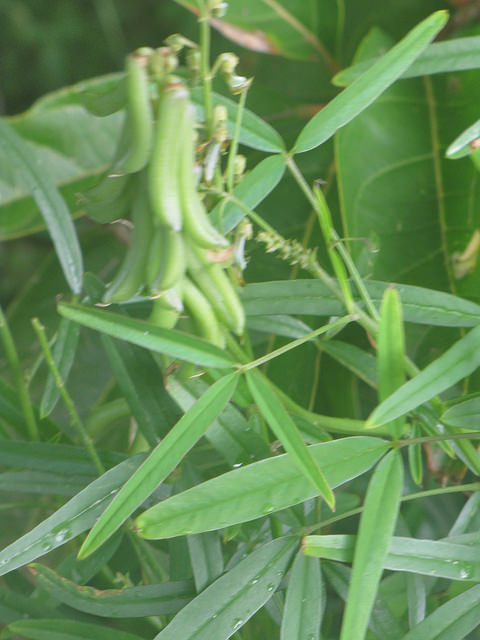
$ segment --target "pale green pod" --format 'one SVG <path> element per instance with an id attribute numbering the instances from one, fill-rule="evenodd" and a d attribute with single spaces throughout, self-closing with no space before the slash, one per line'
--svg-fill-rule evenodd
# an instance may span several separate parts
<path id="1" fill-rule="evenodd" d="M 152 208 L 159 223 L 177 231 L 182 230 L 182 206 L 180 200 L 179 169 L 179 159 L 181 148 L 179 140 L 183 137 L 184 121 L 185 112 L 189 103 L 187 88 L 180 82 L 175 82 L 166 86 L 163 90 L 158 109 L 153 146 L 148 172 L 148 185 Z"/>
<path id="2" fill-rule="evenodd" d="M 208 341 L 221 348 L 225 348 L 225 337 L 218 322 L 215 314 L 208 300 L 203 294 L 187 276 L 183 282 L 182 286 L 184 306 L 191 317 L 200 335 Z"/>

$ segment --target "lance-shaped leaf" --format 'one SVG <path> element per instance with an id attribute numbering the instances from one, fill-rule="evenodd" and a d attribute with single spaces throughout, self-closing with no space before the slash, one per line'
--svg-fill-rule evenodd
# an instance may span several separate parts
<path id="1" fill-rule="evenodd" d="M 199 338 L 178 331 L 163 329 L 153 324 L 144 321 L 97 309 L 74 304 L 60 304 L 58 310 L 61 315 L 71 319 L 78 323 L 106 334 L 166 355 L 203 366 L 223 368 L 233 368 L 234 364 L 231 358 L 222 350 Z"/>
<path id="2" fill-rule="evenodd" d="M 145 538 L 163 538 L 212 530 L 247 521 L 270 514 L 318 495 L 318 491 L 299 469 L 288 453 L 248 465 L 214 478 L 161 502 L 140 515 L 136 521 L 137 531 Z M 323 472 L 329 485 L 335 487 L 367 471 L 389 448 L 389 443 L 377 438 L 360 436 L 349 437 L 310 446 L 309 451 Z"/>
<path id="3" fill-rule="evenodd" d="M 480 580 L 480 560 L 475 545 L 464 544 L 457 538 L 438 540 L 429 540 L 400 537 L 393 537 L 383 564 L 383 568 L 398 571 L 405 571 L 418 574 L 442 577 L 454 580 Z M 327 535 L 325 536 L 308 536 L 304 539 L 302 548 L 305 554 L 342 562 L 352 562 L 356 544 L 356 535 Z"/>
<path id="4" fill-rule="evenodd" d="M 131 475 L 145 457 L 142 453 L 123 462 L 116 467 L 108 471 L 80 492 L 53 514 L 30 531 L 5 548 L 0 553 L 0 575 L 7 573 L 36 559 L 69 541 L 90 527 L 120 487 Z"/>
<path id="5" fill-rule="evenodd" d="M 480 36 L 471 36 L 430 44 L 406 70 L 400 77 L 405 78 L 411 78 L 426 75 L 480 68 Z M 333 84 L 340 86 L 349 85 L 377 62 L 377 57 L 364 61 L 342 70 L 332 80 Z"/>
<path id="6" fill-rule="evenodd" d="M 9 156 L 13 167 L 22 174 L 29 187 L 47 226 L 65 277 L 72 292 L 76 294 L 80 293 L 82 285 L 83 265 L 81 250 L 72 220 L 67 205 L 46 170 L 37 164 L 28 146 L 23 140 L 4 120 L 0 120 L 0 145 Z"/>
<path id="7" fill-rule="evenodd" d="M 250 171 L 233 190 L 233 198 L 249 209 L 254 209 L 277 185 L 285 172 L 286 161 L 284 155 L 274 155 L 263 160 Z M 225 201 L 220 202 L 210 213 L 211 221 L 221 229 L 224 234 L 232 230 L 247 215 L 245 210 L 236 202 L 231 200 L 227 197 Z"/>
<path id="8" fill-rule="evenodd" d="M 320 564 L 318 560 L 311 562 L 312 558 L 307 558 L 299 552 L 296 557 L 292 567 L 289 579 L 281 628 L 281 640 L 319 640 L 319 635 L 322 615 L 324 607 L 324 590 L 321 578 Z"/>
<path id="9" fill-rule="evenodd" d="M 247 284 L 241 294 L 247 316 L 280 314 L 323 315 L 341 315 L 345 311 L 343 303 L 319 280 L 289 280 Z M 402 301 L 404 321 L 430 325 L 476 327 L 480 322 L 480 306 L 472 302 L 444 292 L 410 285 L 396 284 L 396 288 Z M 391 285 L 385 282 L 366 280 L 364 284 L 374 304 L 379 307 L 385 290 Z"/>
<path id="10" fill-rule="evenodd" d="M 460 428 L 471 430 L 480 430 L 480 397 L 474 397 L 449 407 L 442 415 L 442 422 L 450 426 Z"/>
<path id="11" fill-rule="evenodd" d="M 463 132 L 451 143 L 446 152 L 446 156 L 452 159 L 457 159 L 469 155 L 472 151 L 470 144 L 472 142 L 480 137 L 480 120 L 478 120 Z M 478 37 L 479 42 L 480 44 L 480 37 Z M 478 65 L 480 67 L 480 60 Z"/>
<path id="12" fill-rule="evenodd" d="M 176 612 L 189 602 L 194 594 L 193 585 L 190 581 L 172 582 L 121 589 L 101 591 L 89 586 L 80 586 L 70 580 L 64 578 L 48 567 L 38 564 L 31 564 L 29 569 L 36 582 L 54 598 L 75 609 L 94 615 L 105 617 L 139 617 L 159 615 Z"/>
<path id="13" fill-rule="evenodd" d="M 389 288 L 385 292 L 380 310 L 380 316 L 377 343 L 378 399 L 383 401 L 403 384 L 406 378 L 404 365 L 405 357 L 405 345 L 402 312 L 401 301 L 397 291 L 393 288 Z M 404 420 L 400 418 L 391 422 L 388 426 L 395 438 L 399 437 L 403 428 Z"/>
<path id="14" fill-rule="evenodd" d="M 115 532 L 122 524 L 144 501 L 177 465 L 203 434 L 222 410 L 230 398 L 237 383 L 238 373 L 233 373 L 220 379 L 210 387 L 176 424 L 156 447 L 137 471 L 125 484 L 90 532 L 80 550 L 79 557 L 84 557 L 90 554 Z"/>
<path id="15" fill-rule="evenodd" d="M 242 627 L 252 615 L 272 597 L 284 574 L 297 543 L 294 537 L 277 538 L 256 550 L 211 585 L 179 612 L 168 626 L 156 636 L 154 640 L 198 640 L 227 639 Z"/>
<path id="16" fill-rule="evenodd" d="M 330 138 L 341 127 L 348 123 L 366 108 L 394 82 L 406 70 L 444 26 L 448 18 L 448 13 L 444 11 L 436 11 L 413 29 L 372 67 L 329 103 L 309 121 L 300 134 L 295 144 L 293 151 L 299 153 L 315 148 Z"/>
<path id="17" fill-rule="evenodd" d="M 366 427 L 371 428 L 381 425 L 407 413 L 444 391 L 472 373 L 480 364 L 480 327 L 476 327 L 457 342 L 412 379 L 403 385 L 395 392 L 378 405 L 368 419 Z"/>
<path id="18" fill-rule="evenodd" d="M 391 451 L 378 465 L 369 483 L 355 547 L 352 572 L 340 636 L 340 640 L 364 640 L 369 620 L 383 569 L 384 562 L 393 533 L 398 513 L 403 482 L 403 469 L 401 456 L 398 451 Z"/>
<path id="19" fill-rule="evenodd" d="M 250 110 L 244 109 L 242 117 L 242 125 L 239 139 L 240 143 L 252 148 L 268 152 L 281 152 L 284 148 L 284 143 L 278 132 L 270 125 Z M 227 110 L 229 134 L 233 134 L 238 108 L 238 104 L 233 100 L 216 93 L 213 93 L 213 99 L 216 104 L 224 105 Z M 192 99 L 196 107 L 198 118 L 203 121 L 204 108 L 203 93 L 203 88 L 196 88 L 191 93 Z"/>
<path id="20" fill-rule="evenodd" d="M 9 632 L 20 635 L 31 640 L 144 640 L 141 636 L 102 625 L 87 623 L 76 620 L 54 619 L 43 619 L 41 620 L 21 620 L 11 623 L 8 627 Z"/>
<path id="21" fill-rule="evenodd" d="M 468 636 L 470 632 L 478 627 L 480 615 L 480 584 L 475 586 L 442 605 L 404 636 L 401 640 L 462 640 Z"/>
<path id="22" fill-rule="evenodd" d="M 295 424 L 268 382 L 257 370 L 246 372 L 247 383 L 250 391 L 263 416 L 278 439 L 302 472 L 312 483 L 316 487 L 331 509 L 334 509 L 335 501 L 334 495 L 325 478 L 320 468 L 310 453 Z"/>

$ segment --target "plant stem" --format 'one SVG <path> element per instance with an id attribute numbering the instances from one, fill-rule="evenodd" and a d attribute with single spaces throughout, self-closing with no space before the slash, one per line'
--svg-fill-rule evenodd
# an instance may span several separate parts
<path id="1" fill-rule="evenodd" d="M 5 316 L 0 305 L 0 332 L 8 361 L 12 369 L 17 391 L 30 438 L 35 441 L 39 441 L 39 430 L 23 372 L 21 368 L 20 361 L 16 347 Z"/>
<path id="2" fill-rule="evenodd" d="M 230 145 L 229 153 L 226 172 L 227 184 L 227 189 L 230 194 L 233 190 L 234 168 L 235 157 L 236 157 L 241 126 L 246 99 L 248 91 L 247 87 L 241 92 L 240 96 L 237 113 L 234 132 Z"/>
<path id="3" fill-rule="evenodd" d="M 201 7 L 201 14 L 199 18 L 200 34 L 201 71 L 203 91 L 205 118 L 205 126 L 207 138 L 210 138 L 212 131 L 213 105 L 212 100 L 212 80 L 210 70 L 210 29 L 208 7 L 204 1 Z"/>
<path id="4" fill-rule="evenodd" d="M 32 318 L 32 324 L 38 338 L 45 357 L 46 362 L 55 380 L 55 382 L 71 418 L 71 421 L 79 436 L 86 448 L 97 470 L 100 475 L 104 473 L 104 467 L 83 424 L 71 398 L 66 389 L 63 381 L 54 360 L 52 352 L 49 346 L 46 334 L 45 329 L 37 318 Z"/>
<path id="5" fill-rule="evenodd" d="M 416 499 L 424 498 L 451 493 L 466 492 L 476 492 L 480 491 L 480 482 L 472 483 L 422 491 L 405 495 L 400 498 L 400 502 L 410 501 Z M 302 536 L 309 535 L 315 531 L 324 528 L 344 519 L 363 513 L 364 506 L 346 511 L 338 516 L 334 516 L 328 519 L 303 529 L 301 533 Z"/>

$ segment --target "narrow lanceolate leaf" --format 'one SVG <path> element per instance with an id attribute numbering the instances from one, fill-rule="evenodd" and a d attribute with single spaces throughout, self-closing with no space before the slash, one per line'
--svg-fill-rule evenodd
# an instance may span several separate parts
<path id="1" fill-rule="evenodd" d="M 44 219 L 53 243 L 65 277 L 73 293 L 77 294 L 81 292 L 82 285 L 83 265 L 81 250 L 69 210 L 62 196 L 51 179 L 47 170 L 38 164 L 30 149 L 23 140 L 4 120 L 0 120 L 0 144 L 11 159 L 12 169 L 19 171 L 32 193 L 34 199 Z"/>
<path id="2" fill-rule="evenodd" d="M 353 560 L 352 572 L 341 631 L 340 640 L 364 640 L 369 620 L 383 569 L 385 559 L 391 540 L 397 518 L 403 482 L 403 467 L 399 451 L 391 451 L 378 465 L 370 481 L 360 522 Z"/>
<path id="3" fill-rule="evenodd" d="M 472 373 L 480 364 L 480 327 L 477 327 L 457 342 L 416 376 L 406 383 L 390 396 L 378 405 L 368 419 L 366 427 L 371 428 L 382 425 L 409 412 L 444 391 Z"/>
<path id="4" fill-rule="evenodd" d="M 60 314 L 83 325 L 111 336 L 169 356 L 197 364 L 202 366 L 224 368 L 234 368 L 234 362 L 224 351 L 199 338 L 177 331 L 160 328 L 150 323 L 90 307 L 73 304 L 67 304 L 61 303 L 58 308 Z"/>
<path id="5" fill-rule="evenodd" d="M 460 428 L 471 430 L 480 430 L 480 397 L 475 397 L 456 404 L 447 409 L 442 416 L 442 422 L 450 426 Z"/>
<path id="6" fill-rule="evenodd" d="M 469 144 L 474 140 L 480 138 L 480 120 L 477 121 L 456 138 L 447 149 L 446 154 L 447 158 L 455 159 L 463 157 L 470 154 L 473 151 Z M 478 40 L 480 44 L 480 37 L 477 37 Z M 478 65 L 480 68 L 480 59 Z"/>
<path id="7" fill-rule="evenodd" d="M 315 148 L 330 138 L 341 127 L 348 123 L 366 108 L 394 82 L 412 63 L 421 53 L 446 23 L 448 16 L 447 11 L 436 11 L 413 29 L 372 67 L 335 98 L 309 121 L 300 134 L 294 146 L 294 152 L 299 153 Z"/>
<path id="8" fill-rule="evenodd" d="M 210 387 L 170 431 L 152 452 L 138 470 L 125 484 L 90 532 L 80 550 L 79 557 L 84 557 L 90 554 L 115 532 L 121 525 L 144 501 L 177 465 L 203 434 L 225 406 L 234 391 L 239 376 L 236 372 L 220 379 Z"/>
<path id="9" fill-rule="evenodd" d="M 132 474 L 144 458 L 142 454 L 128 459 L 104 474 L 85 488 L 53 514 L 30 531 L 5 548 L 0 553 L 0 575 L 7 573 L 36 559 L 69 541 L 90 527 L 121 486 Z"/>
<path id="10" fill-rule="evenodd" d="M 393 288 L 389 288 L 385 292 L 380 310 L 380 317 L 377 341 L 377 358 L 378 392 L 379 402 L 383 401 L 403 384 L 406 378 L 404 369 L 405 353 L 405 345 L 402 312 L 401 301 L 397 291 Z M 388 424 L 394 438 L 398 438 L 402 432 L 404 420 L 400 418 Z"/>
<path id="11" fill-rule="evenodd" d="M 401 76 L 401 78 L 411 78 L 426 75 L 480 68 L 480 36 L 471 36 L 430 44 L 423 52 Z M 338 86 L 346 86 L 350 84 L 360 76 L 378 60 L 374 58 L 354 65 L 339 72 L 331 81 Z"/>
<path id="12" fill-rule="evenodd" d="M 226 640 L 242 627 L 253 614 L 271 598 L 281 581 L 297 543 L 294 537 L 277 538 L 253 552 L 222 577 L 218 579 L 178 613 L 169 625 L 156 636 L 154 640 Z"/>
<path id="13" fill-rule="evenodd" d="M 54 361 L 59 372 L 62 380 L 65 384 L 74 360 L 79 339 L 80 329 L 79 325 L 66 318 L 62 318 L 60 322 L 53 350 Z M 49 415 L 55 407 L 60 396 L 60 392 L 55 381 L 53 374 L 49 372 L 42 397 L 40 407 L 40 415 L 42 418 Z"/>
<path id="14" fill-rule="evenodd" d="M 442 605 L 404 636 L 401 640 L 462 640 L 467 637 L 469 633 L 478 627 L 480 616 L 480 584 L 475 586 Z"/>
<path id="15" fill-rule="evenodd" d="M 319 636 L 322 614 L 324 607 L 324 591 L 321 579 L 320 563 L 317 559 L 304 557 L 300 552 L 296 557 L 290 575 L 286 596 L 281 628 L 281 640 L 318 640 Z"/>
<path id="16" fill-rule="evenodd" d="M 331 509 L 334 509 L 335 501 L 334 495 L 319 466 L 310 453 L 295 424 L 268 382 L 257 370 L 246 372 L 247 383 L 250 391 L 263 416 L 276 436 L 281 442 L 286 452 L 290 454 L 292 458 L 305 476 L 316 487 Z"/>
<path id="17" fill-rule="evenodd" d="M 289 454 L 283 454 L 242 467 L 212 479 L 165 500 L 151 508 L 137 518 L 136 525 L 139 534 L 146 538 L 156 539 L 213 530 L 255 519 L 304 501 L 318 495 L 318 491 L 303 474 Z M 367 471 L 389 448 L 389 443 L 377 438 L 360 436 L 349 437 L 310 446 L 309 450 L 316 462 L 322 468 L 329 486 L 335 487 Z"/>
<path id="18" fill-rule="evenodd" d="M 344 305 L 320 280 L 289 280 L 255 283 L 248 284 L 242 291 L 241 295 L 247 316 L 269 316 L 273 314 L 331 315 L 340 315 L 344 313 Z M 472 302 L 444 292 L 408 285 L 395 285 L 402 301 L 404 320 L 415 323 L 442 326 L 453 326 L 476 327 L 480 322 L 480 306 Z M 364 284 L 374 304 L 380 305 L 384 292 L 391 285 L 386 282 L 366 280 Z"/>
<path id="19" fill-rule="evenodd" d="M 44 619 L 40 620 L 19 620 L 10 624 L 7 631 L 32 640 L 143 640 L 141 636 L 102 625 L 80 622 L 77 620 L 53 619 Z"/>
<path id="20" fill-rule="evenodd" d="M 38 564 L 32 564 L 29 568 L 38 585 L 48 592 L 52 597 L 77 610 L 103 617 L 141 617 L 175 613 L 189 602 L 194 594 L 192 582 L 169 582 L 160 584 L 134 587 L 125 589 L 107 590 L 102 591 L 88 586 L 81 586 L 61 576 L 48 567 Z"/>
<path id="21" fill-rule="evenodd" d="M 277 131 L 270 125 L 250 110 L 244 108 L 242 119 L 242 125 L 239 140 L 240 143 L 252 148 L 268 152 L 282 152 L 285 147 L 283 140 Z M 213 99 L 215 104 L 219 104 L 225 106 L 227 110 L 229 134 L 233 134 L 238 108 L 238 104 L 233 100 L 216 93 L 213 93 Z M 203 89 L 197 88 L 192 90 L 191 97 L 195 105 L 200 120 L 204 120 L 203 95 Z"/>
<path id="22" fill-rule="evenodd" d="M 441 577 L 453 580 L 467 581 L 471 580 L 480 581 L 480 559 L 478 555 L 478 549 L 475 545 L 461 544 L 456 540 L 449 543 L 448 538 L 439 541 L 399 537 L 393 537 L 383 563 L 383 568 L 398 571 L 404 571 L 421 575 Z M 356 549 L 357 539 L 356 535 L 327 535 L 323 536 L 308 536 L 304 539 L 302 547 L 304 554 L 349 563 L 354 559 L 354 553 Z"/>
<path id="23" fill-rule="evenodd" d="M 228 198 L 217 205 L 212 211 L 210 215 L 211 220 L 224 234 L 232 230 L 247 214 L 244 208 L 237 203 L 239 202 L 249 209 L 253 209 L 266 198 L 269 193 L 277 186 L 285 171 L 286 161 L 284 155 L 274 155 L 263 160 L 250 171 L 233 190 L 234 201 Z"/>

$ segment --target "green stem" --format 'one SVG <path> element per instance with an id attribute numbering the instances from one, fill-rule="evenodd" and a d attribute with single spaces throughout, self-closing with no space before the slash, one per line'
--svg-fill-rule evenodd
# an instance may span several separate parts
<path id="1" fill-rule="evenodd" d="M 343 327 L 354 320 L 355 318 L 351 316 L 346 316 L 333 322 L 323 326 L 297 339 L 292 341 L 273 351 L 263 356 L 245 364 L 240 365 L 239 370 L 243 372 L 261 365 L 313 339 L 320 335 L 338 327 Z"/>
<path id="2" fill-rule="evenodd" d="M 208 9 L 204 1 L 201 8 L 201 14 L 199 18 L 200 34 L 201 71 L 203 90 L 206 135 L 208 139 L 212 134 L 213 108 L 212 95 L 212 79 L 210 71 L 210 29 Z"/>
<path id="3" fill-rule="evenodd" d="M 233 190 L 234 170 L 234 164 L 237 153 L 240 131 L 248 89 L 244 89 L 241 93 L 240 96 L 236 118 L 234 133 L 230 146 L 226 172 L 227 180 L 227 189 L 230 194 Z"/>
<path id="4" fill-rule="evenodd" d="M 54 360 L 52 352 L 49 346 L 46 334 L 45 329 L 37 318 L 32 318 L 32 324 L 36 333 L 43 351 L 47 365 L 55 380 L 55 382 L 71 418 L 72 423 L 89 454 L 97 470 L 100 475 L 104 473 L 104 467 L 83 424 L 77 412 L 73 402 L 65 387 L 65 386 Z"/>
<path id="5" fill-rule="evenodd" d="M 35 441 L 39 441 L 39 430 L 23 372 L 21 368 L 20 361 L 16 347 L 5 316 L 0 305 L 0 332 L 8 361 L 12 369 L 17 391 L 30 438 Z"/>
<path id="6" fill-rule="evenodd" d="M 416 499 L 429 497 L 451 493 L 464 492 L 472 491 L 473 492 L 480 491 L 480 482 L 461 485 L 458 485 L 423 491 L 405 495 L 400 498 L 400 502 L 404 502 Z M 346 511 L 342 514 L 333 517 L 306 528 L 302 529 L 301 534 L 303 536 L 312 534 L 313 532 L 331 525 L 337 522 L 350 517 L 361 514 L 363 512 L 364 506 Z"/>

